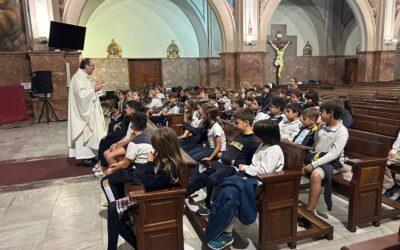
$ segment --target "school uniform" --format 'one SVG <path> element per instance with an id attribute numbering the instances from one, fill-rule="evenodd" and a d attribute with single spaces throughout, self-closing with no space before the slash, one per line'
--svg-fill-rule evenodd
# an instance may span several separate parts
<path id="1" fill-rule="evenodd" d="M 134 140 L 128 144 L 125 157 L 133 162 L 133 166 L 127 169 L 123 169 L 112 173 L 102 178 L 101 183 L 101 187 L 106 196 L 107 200 L 110 202 L 114 201 L 125 196 L 124 183 L 134 183 L 139 185 L 143 183 L 143 179 L 145 174 L 148 169 L 146 169 L 147 158 L 147 154 L 153 152 L 154 150 L 151 144 L 151 137 L 146 133 L 141 133 L 140 135 L 136 136 Z M 112 192 L 106 192 L 105 187 L 110 188 Z"/>
<path id="2" fill-rule="evenodd" d="M 235 168 L 240 164 L 250 164 L 253 155 L 257 148 L 258 144 L 252 131 L 251 132 L 237 135 L 223 154 L 220 160 L 214 160 L 211 164 L 205 171 L 198 175 L 193 175 L 190 183 L 187 188 L 186 196 L 189 196 L 204 187 L 207 187 L 207 191 L 206 204 L 210 207 L 210 201 L 212 192 L 214 187 L 221 183 L 224 178 L 232 175 L 236 173 L 237 169 Z M 232 166 L 232 161 L 234 161 L 235 166 Z"/>
<path id="3" fill-rule="evenodd" d="M 130 214 L 126 212 L 120 217 L 117 211 L 116 202 L 108 203 L 107 229 L 108 231 L 108 250 L 117 250 L 118 236 L 120 235 L 133 247 L 136 249 L 136 237 L 132 230 L 126 223 L 129 219 Z M 171 183 L 171 178 L 165 170 L 161 169 L 155 174 L 155 164 L 152 162 L 147 162 L 144 166 L 147 171 L 143 177 L 143 184 L 145 192 L 160 190 L 177 186 L 176 184 Z M 171 171 L 176 172 L 176 167 L 171 161 Z"/>

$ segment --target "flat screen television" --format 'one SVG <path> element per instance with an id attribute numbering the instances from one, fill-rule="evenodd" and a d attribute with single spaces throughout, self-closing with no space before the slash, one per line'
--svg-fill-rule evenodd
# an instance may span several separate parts
<path id="1" fill-rule="evenodd" d="M 84 45 L 86 29 L 85 27 L 63 23 L 56 22 L 52 21 L 50 25 L 50 30 L 48 47 L 53 48 L 60 49 L 75 50 L 84 50 Z"/>

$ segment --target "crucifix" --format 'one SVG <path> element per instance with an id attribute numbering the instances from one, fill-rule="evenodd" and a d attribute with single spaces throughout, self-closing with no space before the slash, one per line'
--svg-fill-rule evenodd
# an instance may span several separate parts
<path id="1" fill-rule="evenodd" d="M 276 67 L 277 68 L 276 73 L 276 84 L 279 85 L 279 81 L 281 77 L 282 72 L 284 63 L 283 58 L 284 51 L 291 42 L 290 40 L 282 40 L 282 33 L 278 32 L 276 34 L 277 39 L 273 41 L 270 40 L 266 43 L 271 44 L 271 45 L 275 50 L 277 54 L 276 59 L 274 64 Z"/>

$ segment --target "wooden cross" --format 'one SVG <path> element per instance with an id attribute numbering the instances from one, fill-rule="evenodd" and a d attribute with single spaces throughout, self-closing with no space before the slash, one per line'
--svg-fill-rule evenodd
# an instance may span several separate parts
<path id="1" fill-rule="evenodd" d="M 279 38 L 277 33 L 277 38 L 276 40 L 271 40 L 276 46 L 277 47 L 280 49 L 282 49 L 284 46 L 285 45 L 289 42 L 292 42 L 289 40 L 282 40 L 282 39 L 280 36 Z M 279 77 L 278 74 L 280 66 L 278 66 L 276 70 L 276 86 L 279 86 L 280 85 L 279 81 Z M 267 44 L 271 44 L 268 39 Z"/>

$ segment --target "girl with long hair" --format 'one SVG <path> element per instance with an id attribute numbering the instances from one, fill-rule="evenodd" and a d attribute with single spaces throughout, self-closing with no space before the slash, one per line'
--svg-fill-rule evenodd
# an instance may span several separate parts
<path id="1" fill-rule="evenodd" d="M 147 171 L 144 176 L 143 181 L 144 190 L 147 192 L 180 186 L 182 179 L 182 175 L 184 164 L 180 151 L 179 144 L 174 130 L 167 127 L 162 127 L 155 131 L 151 138 L 151 143 L 155 151 L 154 154 L 149 153 L 148 156 Z M 116 207 L 121 208 L 121 204 L 128 202 L 128 196 L 118 201 L 109 203 L 108 208 L 107 226 L 108 234 L 108 249 L 111 250 L 117 249 L 118 235 L 120 235 L 130 244 L 136 249 L 136 236 L 125 222 L 130 219 L 129 218 L 128 208 L 125 208 L 124 212 L 117 212 Z M 129 202 L 131 206 L 135 204 L 135 202 Z"/>

